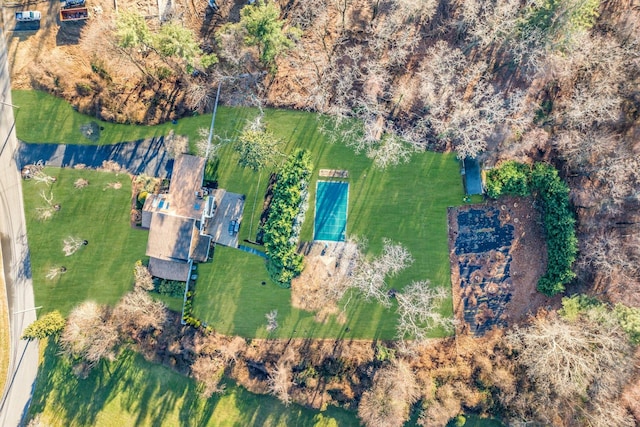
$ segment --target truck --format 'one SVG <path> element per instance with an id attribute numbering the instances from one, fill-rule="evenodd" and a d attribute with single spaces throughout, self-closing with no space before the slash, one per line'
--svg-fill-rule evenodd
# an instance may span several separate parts
<path id="1" fill-rule="evenodd" d="M 20 12 L 16 12 L 15 17 L 16 17 L 16 21 L 21 22 L 25 22 L 40 21 L 41 17 L 41 12 L 37 11 L 18 11 Z"/>
<path id="2" fill-rule="evenodd" d="M 85 0 L 67 0 L 61 2 L 61 8 L 64 9 L 69 9 L 79 7 L 81 7 L 85 5 Z"/>
<path id="3" fill-rule="evenodd" d="M 60 9 L 60 21 L 63 22 L 85 20 L 89 18 L 89 12 L 87 7 L 76 7 L 78 8 L 64 9 Z"/>

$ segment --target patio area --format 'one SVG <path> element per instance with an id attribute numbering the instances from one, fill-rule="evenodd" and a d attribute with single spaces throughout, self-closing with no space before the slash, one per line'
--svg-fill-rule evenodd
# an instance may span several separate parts
<path id="1" fill-rule="evenodd" d="M 214 215 L 207 225 L 205 233 L 211 235 L 214 243 L 234 248 L 238 248 L 238 233 L 242 225 L 242 218 L 245 199 L 244 195 L 228 192 L 218 189 L 216 192 L 216 199 L 217 205 Z M 220 199 L 217 193 L 224 191 Z"/>

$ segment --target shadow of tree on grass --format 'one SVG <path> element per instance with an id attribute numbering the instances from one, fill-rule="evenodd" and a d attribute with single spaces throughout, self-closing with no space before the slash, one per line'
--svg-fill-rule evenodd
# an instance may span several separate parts
<path id="1" fill-rule="evenodd" d="M 354 413 L 342 409 L 331 407 L 321 412 L 295 405 L 286 407 L 273 397 L 253 394 L 225 379 L 226 390 L 224 394 L 205 399 L 199 394 L 197 384 L 192 380 L 164 366 L 146 361 L 142 356 L 129 349 L 123 349 L 115 362 L 104 362 L 94 368 L 86 379 L 80 379 L 74 374 L 72 365 L 60 352 L 59 346 L 51 340 L 45 347 L 32 402 L 29 411 L 29 419 L 43 412 L 46 420 L 60 426 L 90 426 L 111 425 L 115 419 L 122 425 L 177 426 L 196 426 L 219 425 L 248 426 L 252 425 L 271 426 L 342 426 L 359 425 Z"/>

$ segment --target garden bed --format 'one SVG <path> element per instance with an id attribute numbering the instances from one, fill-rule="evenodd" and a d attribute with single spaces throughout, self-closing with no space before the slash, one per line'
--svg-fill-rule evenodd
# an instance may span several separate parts
<path id="1" fill-rule="evenodd" d="M 559 306 L 559 298 L 548 298 L 536 291 L 537 280 L 544 274 L 546 266 L 546 248 L 542 233 L 538 211 L 534 208 L 532 198 L 507 197 L 495 202 L 449 209 L 449 241 L 454 310 L 458 325 L 458 333 L 469 332 L 477 336 L 481 336 L 495 326 L 501 327 L 521 321 L 540 307 L 550 305 Z"/>

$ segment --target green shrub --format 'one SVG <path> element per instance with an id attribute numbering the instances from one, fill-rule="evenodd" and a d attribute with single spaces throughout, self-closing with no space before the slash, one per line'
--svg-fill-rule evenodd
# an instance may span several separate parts
<path id="1" fill-rule="evenodd" d="M 636 345 L 640 344 L 640 308 L 629 307 L 619 303 L 615 306 L 614 313 L 622 328 L 629 336 L 632 343 Z"/>
<path id="2" fill-rule="evenodd" d="M 179 297 L 183 296 L 185 286 L 185 282 L 175 281 L 162 279 L 155 282 L 155 291 L 160 294 L 169 296 L 174 297 Z"/>
<path id="3" fill-rule="evenodd" d="M 538 290 L 546 295 L 551 296 L 564 291 L 565 285 L 575 278 L 575 274 L 571 268 L 577 256 L 578 244 L 575 232 L 575 220 L 569 204 L 569 188 L 560 178 L 556 169 L 547 164 L 537 163 L 534 167 L 531 174 L 531 188 L 534 196 L 541 204 L 544 225 L 546 233 L 548 262 L 546 274 L 538 282 Z"/>
<path id="4" fill-rule="evenodd" d="M 455 422 L 454 423 L 455 427 L 462 427 L 466 425 L 466 417 L 465 419 L 464 415 L 460 414 L 455 418 Z"/>
<path id="5" fill-rule="evenodd" d="M 496 198 L 502 195 L 506 195 L 525 196 L 530 194 L 529 186 L 530 166 L 513 161 L 503 163 L 499 168 L 494 168 L 487 173 L 487 185 L 486 192 L 489 197 Z"/>
<path id="6" fill-rule="evenodd" d="M 43 339 L 50 336 L 59 334 L 65 328 L 65 321 L 60 312 L 56 310 L 46 314 L 29 325 L 23 332 L 22 339 Z"/>
<path id="7" fill-rule="evenodd" d="M 574 321 L 583 313 L 593 308 L 600 306 L 602 303 L 595 298 L 582 294 L 578 294 L 571 297 L 566 297 L 562 299 L 562 308 L 558 313 L 569 321 Z"/>
<path id="8" fill-rule="evenodd" d="M 309 154 L 306 150 L 296 150 L 290 157 L 279 172 L 273 191 L 273 196 L 269 209 L 267 220 L 263 227 L 263 239 L 267 256 L 267 270 L 274 281 L 284 287 L 289 287 L 292 279 L 301 273 L 303 266 L 303 256 L 297 253 L 297 237 L 294 223 L 305 201 L 304 193 L 307 189 L 312 167 Z"/>
<path id="9" fill-rule="evenodd" d="M 91 85 L 85 82 L 77 82 L 76 85 L 76 89 L 77 93 L 81 96 L 87 96 L 93 93 L 93 89 Z"/>

